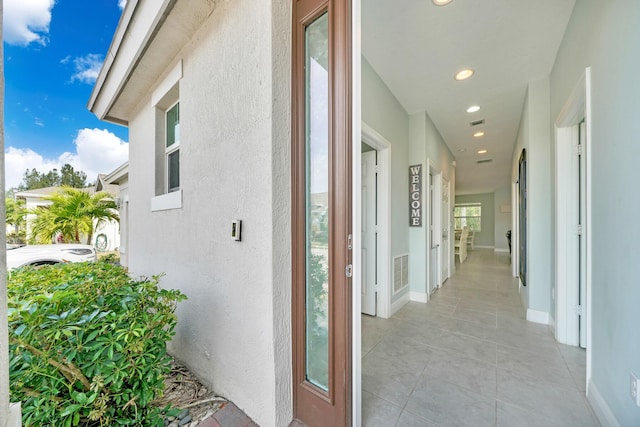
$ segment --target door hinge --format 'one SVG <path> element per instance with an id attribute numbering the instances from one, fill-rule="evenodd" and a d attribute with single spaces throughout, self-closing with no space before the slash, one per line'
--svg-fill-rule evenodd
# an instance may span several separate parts
<path id="1" fill-rule="evenodd" d="M 375 233 L 377 234 L 379 231 L 378 225 L 375 225 Z"/>
<path id="2" fill-rule="evenodd" d="M 577 235 L 580 236 L 581 236 L 583 232 L 583 228 L 582 225 L 578 225 L 577 228 Z"/>
<path id="3" fill-rule="evenodd" d="M 576 147 L 576 154 L 579 156 L 583 155 L 583 148 L 582 144 L 578 144 Z"/>
<path id="4" fill-rule="evenodd" d="M 576 308 L 576 313 L 578 316 L 582 316 L 583 314 L 582 306 L 581 305 L 577 305 Z"/>
<path id="5" fill-rule="evenodd" d="M 349 234 L 348 237 L 347 248 L 350 252 L 353 248 L 353 239 L 352 234 Z"/>
<path id="6" fill-rule="evenodd" d="M 375 167 L 375 172 L 378 173 L 380 172 L 380 166 L 376 164 Z"/>
<path id="7" fill-rule="evenodd" d="M 345 269 L 345 275 L 347 278 L 351 278 L 353 275 L 353 269 L 352 264 L 348 264 Z"/>

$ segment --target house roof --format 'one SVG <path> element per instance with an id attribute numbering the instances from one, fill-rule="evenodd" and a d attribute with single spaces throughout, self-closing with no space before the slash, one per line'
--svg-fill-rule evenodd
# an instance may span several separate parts
<path id="1" fill-rule="evenodd" d="M 128 126 L 131 112 L 134 108 L 157 84 L 169 66 L 178 59 L 179 53 L 188 43 L 197 30 L 218 4 L 209 0 L 171 1 L 143 0 L 129 0 L 126 5 L 88 103 L 88 108 L 100 119 Z"/>
<path id="2" fill-rule="evenodd" d="M 128 179 L 128 162 L 125 163 L 116 168 L 116 169 L 104 177 L 104 182 L 108 184 L 121 184 Z"/>
<path id="3" fill-rule="evenodd" d="M 46 187 L 37 189 L 21 191 L 14 194 L 16 198 L 43 198 L 48 197 L 52 195 L 62 189 L 64 187 L 58 186 L 54 186 L 50 187 Z M 101 191 L 107 192 L 114 197 L 117 197 L 119 194 L 119 186 L 114 184 L 108 184 L 99 189 L 98 190 L 97 185 L 93 187 L 79 188 L 79 190 L 92 194 Z"/>

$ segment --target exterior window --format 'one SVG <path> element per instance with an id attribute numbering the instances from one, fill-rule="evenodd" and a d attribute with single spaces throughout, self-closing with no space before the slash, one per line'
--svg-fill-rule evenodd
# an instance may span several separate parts
<path id="1" fill-rule="evenodd" d="M 462 229 L 465 225 L 469 229 L 467 230 L 481 232 L 481 203 L 469 203 L 467 204 L 456 204 L 454 209 L 455 225 L 455 229 Z"/>
<path id="2" fill-rule="evenodd" d="M 165 149 L 166 163 L 167 191 L 172 192 L 180 189 L 180 166 L 179 162 L 180 134 L 180 121 L 179 102 L 166 111 L 166 145 Z"/>

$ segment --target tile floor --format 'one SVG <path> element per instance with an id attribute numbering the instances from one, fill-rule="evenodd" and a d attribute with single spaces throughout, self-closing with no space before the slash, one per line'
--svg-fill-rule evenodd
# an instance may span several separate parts
<path id="1" fill-rule="evenodd" d="M 528 426 L 599 426 L 585 397 L 585 350 L 558 344 L 548 326 L 526 322 L 515 279 L 511 278 L 508 254 L 496 254 L 491 250 L 475 249 L 442 288 L 436 291 L 428 304 L 410 302 L 389 320 L 362 315 L 362 354 L 363 426 L 507 426 L 511 427 Z"/>

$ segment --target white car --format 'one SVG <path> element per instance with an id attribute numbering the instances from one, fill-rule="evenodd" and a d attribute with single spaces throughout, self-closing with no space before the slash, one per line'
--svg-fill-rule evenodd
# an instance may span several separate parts
<path id="1" fill-rule="evenodd" d="M 10 270 L 28 265 L 46 265 L 67 262 L 76 262 L 93 261 L 97 260 L 96 251 L 92 246 L 79 244 L 50 244 L 48 245 L 28 245 L 13 249 L 7 248 L 7 269 Z"/>

